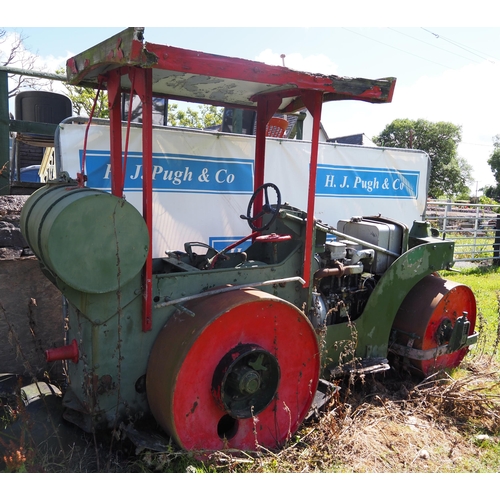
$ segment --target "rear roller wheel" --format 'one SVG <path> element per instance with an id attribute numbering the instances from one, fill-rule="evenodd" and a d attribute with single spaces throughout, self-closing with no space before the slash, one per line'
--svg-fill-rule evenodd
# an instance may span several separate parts
<path id="1" fill-rule="evenodd" d="M 288 302 L 258 290 L 247 289 L 227 292 L 214 296 L 187 302 L 184 306 L 194 313 L 195 317 L 180 312 L 171 317 L 156 339 L 151 353 L 147 371 L 147 393 L 149 405 L 156 420 L 182 448 L 190 450 L 216 450 L 226 448 L 252 450 L 260 446 L 274 448 L 281 445 L 295 432 L 310 408 L 318 384 L 320 359 L 316 335 L 310 323 L 300 310 Z"/>
<path id="2" fill-rule="evenodd" d="M 476 303 L 474 295 L 470 288 L 464 285 L 443 279 L 435 275 L 431 275 L 422 279 L 409 293 L 404 300 L 396 316 L 393 326 L 398 332 L 395 340 L 398 344 L 425 351 L 434 349 L 449 342 L 452 330 L 457 320 L 465 312 L 470 323 L 469 335 L 473 335 L 476 318 Z M 466 355 L 469 347 L 462 347 L 456 351 L 427 359 L 410 359 L 411 366 L 425 376 L 429 375 L 441 369 L 449 369 L 457 367 Z"/>

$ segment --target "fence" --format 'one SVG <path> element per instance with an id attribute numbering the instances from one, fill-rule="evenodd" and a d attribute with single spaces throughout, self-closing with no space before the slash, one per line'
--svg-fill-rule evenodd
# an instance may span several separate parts
<path id="1" fill-rule="evenodd" d="M 465 261 L 485 261 L 492 264 L 500 265 L 500 214 L 493 210 L 499 210 L 499 205 L 473 204 L 462 202 L 433 201 L 428 200 L 425 219 L 429 221 L 432 227 L 439 229 L 443 237 L 455 241 L 455 258 L 456 262 Z"/>

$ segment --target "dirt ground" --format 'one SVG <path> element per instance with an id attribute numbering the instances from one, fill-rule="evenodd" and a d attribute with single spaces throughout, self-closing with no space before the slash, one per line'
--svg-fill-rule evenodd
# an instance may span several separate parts
<path id="1" fill-rule="evenodd" d="M 59 291 L 41 271 L 38 260 L 33 255 L 20 231 L 20 214 L 27 196 L 18 195 L 0 196 L 0 373 L 13 373 L 24 376 L 41 377 L 45 374 L 60 375 L 60 368 L 48 365 L 45 360 L 45 350 L 62 344 L 64 340 L 62 297 Z"/>

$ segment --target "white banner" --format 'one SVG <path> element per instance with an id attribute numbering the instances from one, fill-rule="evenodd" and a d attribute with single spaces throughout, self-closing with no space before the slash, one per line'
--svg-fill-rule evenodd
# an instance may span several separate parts
<path id="1" fill-rule="evenodd" d="M 240 214 L 246 214 L 248 203 L 253 192 L 255 137 L 165 127 L 154 128 L 153 144 L 153 257 L 163 257 L 166 251 L 183 250 L 185 242 L 206 242 L 218 250 L 252 232 L 246 222 L 240 219 Z M 320 143 L 316 184 L 316 198 L 315 217 L 336 228 L 337 221 L 355 216 L 381 215 L 404 223 L 410 227 L 414 220 L 421 220 L 425 209 L 429 161 L 426 153 L 414 150 L 402 150 L 328 143 Z M 307 210 L 307 190 L 309 175 L 310 143 L 305 141 L 268 138 L 266 146 L 266 166 L 265 181 L 278 185 L 282 195 L 282 201 L 302 210 Z M 88 134 L 85 171 L 89 187 L 111 191 L 110 166 L 109 125 L 92 124 Z M 86 124 L 62 123 L 56 140 L 56 146 L 58 169 L 69 173 L 74 179 L 81 168 Z M 124 190 L 124 197 L 142 213 L 142 137 L 140 128 L 131 127 Z"/>

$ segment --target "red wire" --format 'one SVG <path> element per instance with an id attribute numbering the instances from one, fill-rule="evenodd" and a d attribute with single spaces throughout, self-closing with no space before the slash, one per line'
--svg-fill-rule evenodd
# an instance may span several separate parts
<path id="1" fill-rule="evenodd" d="M 86 152 L 87 148 L 88 133 L 95 109 L 99 96 L 102 84 L 102 78 L 100 75 L 99 80 L 99 84 L 90 115 L 87 124 L 84 138 L 84 142 L 82 158 L 81 172 L 77 175 L 78 183 L 78 187 L 83 187 L 86 180 L 85 169 Z"/>
<path id="2" fill-rule="evenodd" d="M 131 87 L 129 96 L 129 107 L 127 125 L 125 145 L 124 157 L 122 169 L 123 169 L 122 174 L 123 183 L 122 188 L 122 192 L 123 194 L 125 180 L 127 159 L 128 153 L 129 140 L 131 120 L 132 114 L 132 104 L 134 93 L 135 75 L 135 71 L 132 71 L 131 80 Z"/>

